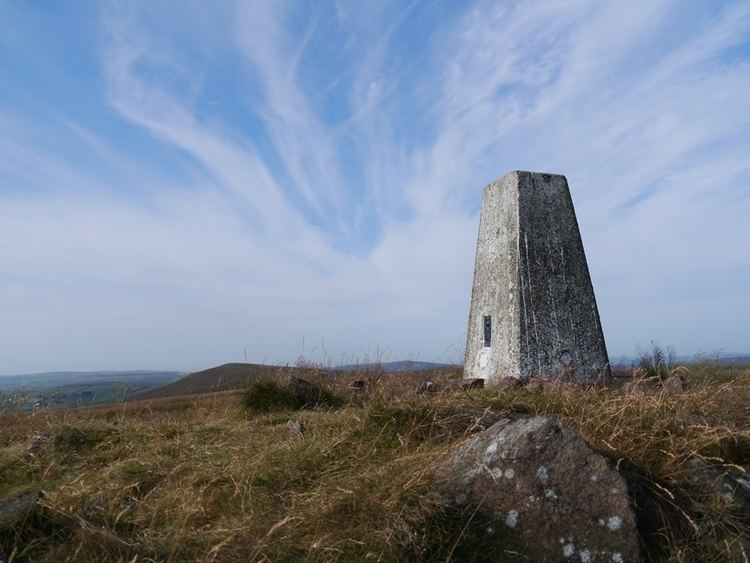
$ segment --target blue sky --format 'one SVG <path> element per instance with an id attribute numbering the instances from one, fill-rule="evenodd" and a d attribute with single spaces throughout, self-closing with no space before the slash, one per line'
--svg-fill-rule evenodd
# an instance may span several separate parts
<path id="1" fill-rule="evenodd" d="M 569 179 L 611 357 L 630 353 L 654 340 L 681 352 L 750 352 L 750 6 L 749 2 L 651 1 L 305 2 L 35 2 L 0 0 L 0 374 L 60 369 L 199 368 L 244 358 L 259 362 L 294 362 L 298 356 L 333 362 L 367 358 L 461 361 L 464 342 L 482 186 L 514 168 L 563 173 Z"/>

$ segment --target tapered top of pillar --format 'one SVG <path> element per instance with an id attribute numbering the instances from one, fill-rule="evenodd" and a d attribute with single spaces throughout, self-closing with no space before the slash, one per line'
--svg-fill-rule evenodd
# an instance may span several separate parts
<path id="1" fill-rule="evenodd" d="M 561 174 L 520 170 L 512 170 L 494 181 L 487 185 L 485 189 L 491 186 L 505 183 L 514 180 L 519 180 L 523 178 L 539 177 L 547 182 L 555 180 L 561 180 L 567 183 L 567 180 L 565 176 Z"/>

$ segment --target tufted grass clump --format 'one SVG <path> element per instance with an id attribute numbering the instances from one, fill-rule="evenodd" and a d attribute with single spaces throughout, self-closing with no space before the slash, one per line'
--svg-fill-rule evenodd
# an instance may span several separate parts
<path id="1" fill-rule="evenodd" d="M 653 341 L 647 349 L 640 351 L 637 361 L 637 366 L 645 378 L 655 378 L 661 380 L 667 379 L 672 373 L 675 363 L 675 353 L 673 348 L 669 347 L 663 347 Z"/>
<path id="2" fill-rule="evenodd" d="M 53 446 L 61 453 L 85 453 L 98 444 L 107 438 L 111 431 L 96 427 L 78 427 L 65 424 L 55 429 L 52 441 Z"/>
<path id="3" fill-rule="evenodd" d="M 264 412 L 290 410 L 315 409 L 334 409 L 339 408 L 345 404 L 345 399 L 321 384 L 304 381 L 293 381 L 285 384 L 276 379 L 263 379 L 250 384 L 244 394 L 242 404 L 245 410 L 249 412 Z"/>

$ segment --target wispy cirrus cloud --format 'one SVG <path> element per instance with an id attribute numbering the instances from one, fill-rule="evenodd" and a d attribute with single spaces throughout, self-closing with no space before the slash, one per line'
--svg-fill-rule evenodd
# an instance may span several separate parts
<path id="1" fill-rule="evenodd" d="M 66 57 L 63 39 L 59 58 L 42 57 L 17 32 L 2 57 L 27 56 L 33 76 L 18 76 L 15 85 L 56 79 L 51 66 L 76 75 L 86 86 L 73 92 L 67 78 L 60 92 L 25 101 L 19 86 L 0 107 L 0 248 L 0 312 L 7 321 L 0 373 L 43 369 L 150 366 L 192 369 L 238 357 L 242 347 L 257 361 L 289 361 L 321 340 L 334 360 L 378 345 L 395 356 L 460 360 L 482 185 L 513 168 L 565 172 L 571 184 L 611 353 L 623 354 L 654 337 L 685 351 L 742 348 L 742 327 L 750 307 L 747 231 L 750 127 L 750 9 L 741 2 L 684 4 L 666 1 L 636 6 L 585 1 L 501 3 L 479 1 L 468 5 L 243 3 L 89 7 L 90 35 L 75 46 L 79 67 Z M 5 7 L 6 15 L 42 32 L 52 21 Z"/>

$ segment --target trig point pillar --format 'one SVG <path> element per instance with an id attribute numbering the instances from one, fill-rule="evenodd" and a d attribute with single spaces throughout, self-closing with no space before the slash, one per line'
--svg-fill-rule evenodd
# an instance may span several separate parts
<path id="1" fill-rule="evenodd" d="M 567 180 L 564 176 L 514 170 L 485 187 L 480 222 L 465 357 L 465 378 L 484 378 L 489 384 L 507 376 L 526 380 L 536 375 L 546 375 L 558 378 L 564 376 L 581 383 L 592 383 L 610 376 L 609 363 L 595 298 Z"/>

